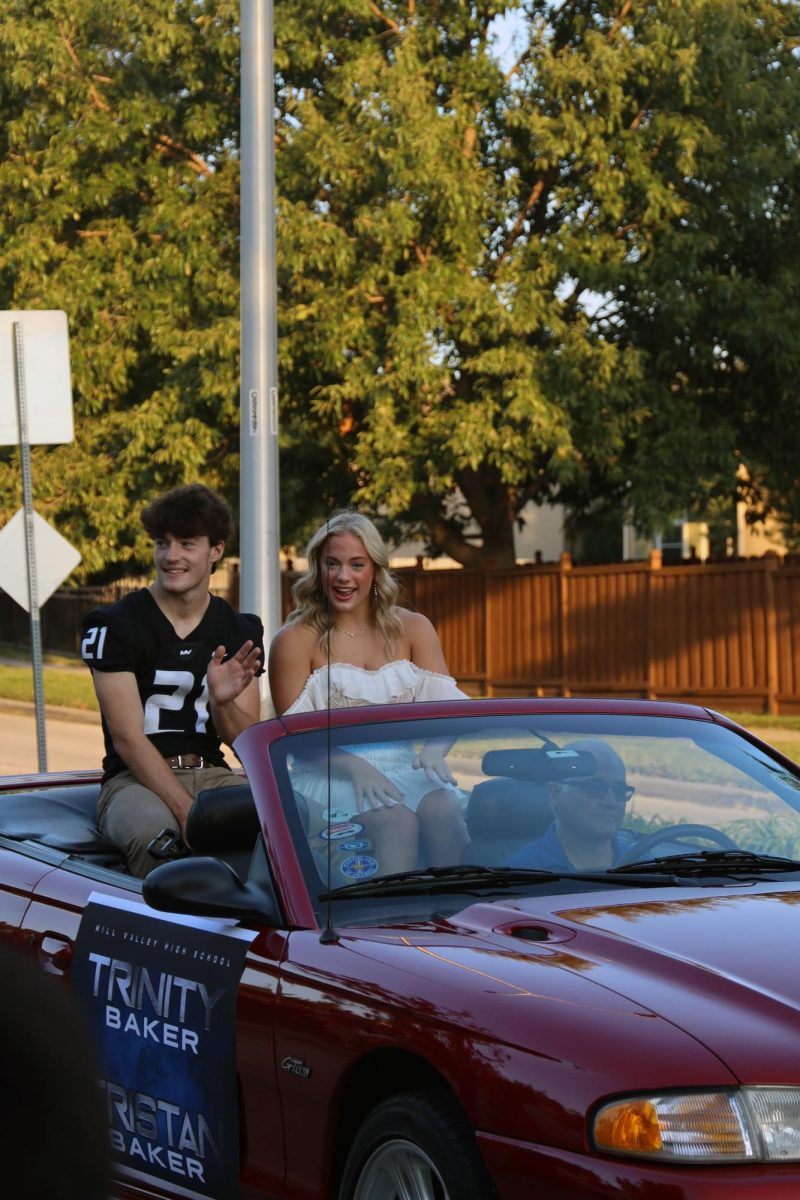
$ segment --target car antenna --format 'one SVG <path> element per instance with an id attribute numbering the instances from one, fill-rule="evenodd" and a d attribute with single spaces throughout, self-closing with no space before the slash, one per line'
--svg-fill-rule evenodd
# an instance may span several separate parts
<path id="1" fill-rule="evenodd" d="M 332 882 L 332 847 L 331 828 L 332 796 L 331 773 L 331 620 L 329 596 L 327 590 L 323 589 L 324 602 L 326 610 L 327 624 L 325 637 L 326 641 L 327 688 L 326 707 L 327 716 L 326 727 L 327 804 L 327 835 L 326 839 L 327 853 L 327 890 L 325 927 L 320 937 L 320 941 L 323 945 L 339 942 L 339 935 L 333 925 L 331 888 Z M 330 535 L 329 520 L 326 518 L 326 532 L 325 547 L 326 553 Z"/>

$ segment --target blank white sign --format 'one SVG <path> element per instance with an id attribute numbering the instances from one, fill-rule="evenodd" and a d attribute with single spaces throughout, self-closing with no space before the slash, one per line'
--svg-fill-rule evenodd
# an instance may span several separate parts
<path id="1" fill-rule="evenodd" d="M 71 442 L 74 437 L 73 414 L 70 374 L 68 326 L 66 313 L 60 310 L 46 311 L 0 310 L 0 445 L 18 445 L 20 440 L 18 423 L 15 354 L 15 323 L 19 322 L 22 330 L 24 376 L 28 425 L 28 439 L 31 444 L 57 444 Z"/>

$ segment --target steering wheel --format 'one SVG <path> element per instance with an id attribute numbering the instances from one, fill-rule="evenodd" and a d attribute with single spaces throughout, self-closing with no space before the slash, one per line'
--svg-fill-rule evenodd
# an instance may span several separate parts
<path id="1" fill-rule="evenodd" d="M 639 861 L 646 852 L 665 842 L 701 837 L 713 842 L 721 848 L 729 850 L 738 848 L 735 842 L 723 832 L 705 824 L 683 823 L 656 830 L 643 836 L 629 848 L 615 865 L 624 866 Z"/>

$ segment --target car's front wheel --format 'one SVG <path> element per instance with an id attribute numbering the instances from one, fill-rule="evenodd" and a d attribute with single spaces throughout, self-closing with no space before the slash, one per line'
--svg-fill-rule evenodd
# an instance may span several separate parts
<path id="1" fill-rule="evenodd" d="M 478 1152 L 472 1132 L 461 1111 L 444 1091 L 421 1091 L 400 1094 L 381 1103 L 362 1124 L 347 1157 L 339 1193 L 339 1200 L 459 1200 L 494 1200 L 495 1193 Z"/>

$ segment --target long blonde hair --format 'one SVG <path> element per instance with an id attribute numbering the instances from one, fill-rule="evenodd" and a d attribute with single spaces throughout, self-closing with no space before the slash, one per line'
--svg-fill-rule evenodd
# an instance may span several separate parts
<path id="1" fill-rule="evenodd" d="M 372 616 L 388 649 L 401 637 L 403 630 L 402 623 L 395 608 L 399 594 L 399 587 L 388 566 L 389 558 L 385 543 L 372 521 L 362 514 L 351 510 L 342 510 L 332 515 L 311 537 L 306 548 L 307 570 L 293 583 L 292 592 L 295 607 L 286 620 L 286 624 L 303 622 L 318 632 L 320 644 L 334 626 L 321 581 L 322 572 L 321 561 L 324 549 L 330 537 L 338 534 L 351 533 L 361 541 L 374 569 L 374 585 L 371 590 L 372 602 Z"/>

